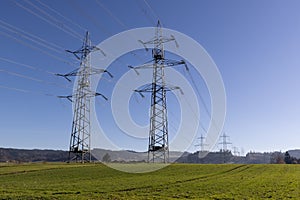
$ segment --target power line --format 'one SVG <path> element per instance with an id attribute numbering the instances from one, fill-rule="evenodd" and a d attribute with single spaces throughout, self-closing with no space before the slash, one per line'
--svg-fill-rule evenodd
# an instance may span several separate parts
<path id="1" fill-rule="evenodd" d="M 0 57 L 0 60 L 10 63 L 14 64 L 14 65 L 19 67 L 22 66 L 26 68 L 34 71 L 46 73 L 50 75 L 55 75 L 55 73 L 50 71 L 42 70 L 36 67 L 34 67 L 30 65 L 25 64 L 14 61 L 6 58 Z M 54 82 L 50 82 L 42 80 L 37 81 L 39 82 L 43 82 L 50 85 L 54 85 L 63 88 L 71 88 L 70 86 L 66 85 L 59 84 Z M 4 71 L 12 75 L 13 74 L 17 75 L 17 73 L 8 71 L 2 69 L 2 71 Z M 30 79 L 35 80 L 39 80 L 37 79 L 32 77 L 26 76 Z M 20 74 L 19 75 L 19 76 L 25 78 L 26 75 Z"/>
<path id="2" fill-rule="evenodd" d="M 203 124 L 200 120 L 199 116 L 197 115 L 195 110 L 194 109 L 191 104 L 185 96 L 186 95 L 182 95 L 184 99 L 187 103 L 189 107 L 191 112 L 194 117 L 193 119 L 197 122 L 199 122 L 199 124 L 201 128 L 206 133 L 208 132 L 204 125 Z"/>
<path id="3" fill-rule="evenodd" d="M 79 37 L 80 40 L 80 34 L 73 30 L 61 21 L 60 21 L 51 15 L 47 12 L 40 8 L 36 5 L 27 0 L 23 0 L 26 2 L 37 10 L 39 11 L 46 16 L 52 20 L 52 21 L 59 26 L 60 26 L 71 33 Z"/>
<path id="4" fill-rule="evenodd" d="M 28 8 L 23 5 L 19 4 L 20 3 L 15 2 L 16 5 L 28 12 L 35 16 L 51 25 L 56 27 L 64 32 L 77 39 L 81 40 L 81 39 L 78 35 L 71 32 L 65 29 L 65 27 L 58 24 L 44 17 L 39 14 Z"/>
<path id="5" fill-rule="evenodd" d="M 82 26 L 77 23 L 76 23 L 70 19 L 60 13 L 54 9 L 50 7 L 50 6 L 46 4 L 41 1 L 37 0 L 37 2 L 51 11 L 63 18 L 67 21 L 71 23 L 79 28 L 84 31 L 85 31 L 88 29 Z"/>
<path id="6" fill-rule="evenodd" d="M 118 18 L 105 6 L 101 3 L 100 2 L 99 0 L 95 0 L 98 5 L 103 9 L 105 10 L 105 12 L 109 14 L 111 18 L 112 17 L 118 24 L 126 29 L 128 29 L 128 27 Z"/>
<path id="7" fill-rule="evenodd" d="M 2 60 L 6 62 L 14 64 L 18 66 L 22 66 L 28 69 L 34 70 L 46 73 L 53 75 L 56 73 L 49 71 L 45 71 L 40 69 L 36 67 L 34 67 L 30 65 L 25 64 L 11 60 L 7 58 L 0 57 L 0 60 Z"/>
<path id="8" fill-rule="evenodd" d="M 160 17 L 159 16 L 150 5 L 146 0 L 144 0 L 144 2 L 148 8 L 149 8 L 152 13 L 152 14 L 154 17 L 155 18 L 156 17 L 158 19 L 155 19 L 161 21 Z M 162 25 L 164 25 L 163 22 Z"/>
<path id="9" fill-rule="evenodd" d="M 201 93 L 192 75 L 188 69 L 188 74 L 195 89 L 204 107 L 204 109 L 206 112 L 212 123 L 210 124 L 212 124 L 214 128 L 218 130 L 217 125 L 210 112 L 209 113 L 209 109 L 206 104 L 202 95 L 201 94 Z"/>
<path id="10" fill-rule="evenodd" d="M 13 25 L 3 21 L 0 18 L 0 26 L 5 29 L 16 34 L 17 35 L 22 38 L 26 38 L 26 39 L 35 43 L 45 48 L 47 48 L 56 52 L 60 54 L 62 51 L 63 47 L 60 46 L 52 42 L 46 40 L 42 38 L 31 33 L 25 31 Z M 73 56 L 72 59 L 74 59 Z"/>
<path id="11" fill-rule="evenodd" d="M 20 33 L 22 33 L 31 37 L 48 45 L 53 47 L 54 48 L 58 49 L 62 49 L 64 48 L 52 42 L 46 41 L 46 40 L 31 33 L 27 32 L 8 23 L 3 21 L 0 18 L 0 23 L 1 23 L 6 26 L 12 29 L 14 29 Z"/>
<path id="12" fill-rule="evenodd" d="M 46 45 L 42 43 L 27 36 L 12 29 L 8 27 L 6 27 L 0 24 L 0 28 L 1 27 L 7 30 L 8 31 L 9 31 L 18 35 L 22 38 L 26 39 L 33 42 L 34 43 L 35 43 L 45 48 L 49 48 L 47 49 L 57 52 L 55 53 L 60 53 L 62 52 L 56 49 Z"/>
<path id="13" fill-rule="evenodd" d="M 23 89 L 13 87 L 9 87 L 4 85 L 0 85 L 0 88 L 10 90 L 24 93 L 28 93 L 41 95 L 46 96 L 51 96 L 56 97 L 56 95 L 51 94 L 47 93 L 43 93 L 35 91 L 34 91 Z"/>
<path id="14" fill-rule="evenodd" d="M 25 93 L 29 93 L 30 91 L 22 89 L 10 87 L 5 86 L 1 85 L 0 84 L 0 88 L 11 90 Z"/>
<path id="15" fill-rule="evenodd" d="M 146 18 L 150 23 L 150 24 L 154 25 L 156 22 L 156 20 L 152 18 L 147 14 L 147 10 L 143 8 L 143 7 L 140 3 L 141 1 L 140 0 L 136 0 L 136 6 L 137 4 L 139 8 Z"/>
<path id="16" fill-rule="evenodd" d="M 68 89 L 70 88 L 64 85 L 58 84 L 54 82 L 45 81 L 41 79 L 39 79 L 26 75 L 19 73 L 14 72 L 2 69 L 0 69 L 0 72 L 4 72 L 10 75 L 26 79 L 33 81 L 38 82 L 42 84 L 52 85 L 53 86 L 57 86 L 62 88 L 66 88 Z"/>
<path id="17" fill-rule="evenodd" d="M 99 2 L 101 1 L 97 0 L 96 1 L 96 2 L 107 14 L 108 12 L 108 14 L 113 20 L 117 22 L 117 24 L 126 29 L 128 29 L 130 28 L 126 26 L 117 16 L 113 14 L 114 13 L 103 4 Z M 140 61 L 144 60 L 143 59 L 135 53 L 134 52 L 130 52 L 130 54 L 134 56 L 134 57 Z M 138 40 L 136 37 L 131 34 L 129 35 L 134 39 Z"/>
<path id="18" fill-rule="evenodd" d="M 188 69 L 187 73 L 190 78 L 191 81 L 200 99 L 200 101 L 201 101 L 208 116 L 211 117 L 211 115 L 209 109 L 206 104 L 203 97 L 202 96 L 200 90 L 199 90 L 197 85 L 192 75 Z"/>
<path id="19" fill-rule="evenodd" d="M 96 19 L 90 15 L 88 14 L 90 13 L 85 12 L 83 8 L 77 4 L 75 0 L 71 1 L 68 1 L 72 8 L 73 8 L 80 14 L 85 18 L 92 22 L 95 26 L 99 27 L 102 32 L 108 35 L 112 35 L 112 33 L 98 23 L 98 20 L 94 20 Z"/>
<path id="20" fill-rule="evenodd" d="M 34 81 L 38 82 L 42 82 L 42 80 L 38 79 L 32 77 L 17 73 L 9 71 L 2 69 L 0 69 L 0 72 L 4 72 L 11 75 L 23 78 Z"/>
<path id="21" fill-rule="evenodd" d="M 2 31 L 0 31 L 0 34 L 12 39 L 23 45 L 38 51 L 42 52 L 42 53 L 62 62 L 69 65 L 73 66 L 75 65 L 57 56 L 45 51 L 38 47 L 36 47 L 21 40 L 6 33 Z"/>

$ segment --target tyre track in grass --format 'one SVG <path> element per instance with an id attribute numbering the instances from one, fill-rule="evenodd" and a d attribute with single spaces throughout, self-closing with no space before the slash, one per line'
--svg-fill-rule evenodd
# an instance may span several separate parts
<path id="1" fill-rule="evenodd" d="M 182 181 L 178 181 L 174 182 L 174 184 L 181 183 L 183 183 L 195 181 L 204 179 L 216 177 L 226 175 L 227 177 L 230 173 L 234 172 L 233 175 L 237 174 L 238 173 L 243 172 L 249 169 L 250 168 L 254 167 L 250 165 L 239 165 L 241 166 L 237 166 L 231 169 L 221 172 L 213 174 L 205 175 L 207 176 L 196 177 L 191 179 L 187 179 Z M 235 171 L 240 170 L 237 172 Z"/>
<path id="2" fill-rule="evenodd" d="M 12 175 L 23 174 L 36 172 L 45 171 L 56 170 L 63 169 L 74 168 L 85 167 L 89 165 L 64 165 L 62 164 L 61 166 L 55 165 L 57 166 L 52 166 L 50 165 L 44 168 L 34 169 L 27 169 L 15 171 L 7 172 L 0 172 L 0 177 L 3 176 Z M 39 166 L 37 165 L 31 165 L 33 166 L 27 165 L 22 165 L 25 167 L 30 167 Z M 21 164 L 20 167 L 22 166 Z"/>
<path id="3" fill-rule="evenodd" d="M 222 171 L 217 173 L 205 175 L 198 177 L 182 180 L 167 182 L 163 184 L 151 185 L 144 186 L 138 187 L 134 187 L 117 190 L 115 190 L 108 192 L 98 192 L 102 194 L 109 193 L 118 193 L 135 191 L 147 189 L 154 189 L 158 187 L 159 185 L 160 189 L 162 187 L 168 187 L 171 185 L 179 184 L 183 184 L 189 182 L 195 181 L 204 180 L 208 178 L 218 177 L 220 176 L 224 176 L 224 175 L 228 176 L 228 174 L 232 172 L 237 172 L 235 171 L 240 170 L 236 173 L 234 173 L 234 175 L 238 173 L 242 172 L 249 169 L 250 168 L 254 167 L 250 165 L 239 165 L 237 166 L 232 168 L 228 170 Z"/>

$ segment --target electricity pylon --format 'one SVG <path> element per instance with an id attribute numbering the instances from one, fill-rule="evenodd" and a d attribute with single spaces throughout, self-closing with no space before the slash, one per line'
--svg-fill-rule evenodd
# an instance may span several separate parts
<path id="1" fill-rule="evenodd" d="M 228 142 L 227 138 L 229 138 L 229 137 L 224 131 L 223 135 L 220 136 L 221 141 L 222 142 L 218 143 L 222 145 L 222 147 L 221 151 L 226 152 L 228 150 L 227 147 L 228 144 L 233 144 L 229 142 Z"/>
<path id="2" fill-rule="evenodd" d="M 169 162 L 169 152 L 168 129 L 167 111 L 166 98 L 166 92 L 176 89 L 180 89 L 179 87 L 173 86 L 167 86 L 165 80 L 165 73 L 164 71 L 165 67 L 170 67 L 178 65 L 185 65 L 186 69 L 188 69 L 184 60 L 178 61 L 170 60 L 165 58 L 163 44 L 167 42 L 174 41 L 178 47 L 175 39 L 172 35 L 168 38 L 162 35 L 162 30 L 160 22 L 158 21 L 155 33 L 155 37 L 151 40 L 146 42 L 139 40 L 144 46 L 146 50 L 148 50 L 147 45 L 152 43 L 155 47 L 152 50 L 152 60 L 147 63 L 137 67 L 129 66 L 129 68 L 133 69 L 137 72 L 138 69 L 149 68 L 153 68 L 153 74 L 152 83 L 146 85 L 141 89 L 137 89 L 134 91 L 140 93 L 143 98 L 145 96 L 141 93 L 147 92 L 151 92 L 150 125 L 149 137 L 148 154 L 148 162 L 161 162 L 165 163 Z"/>
<path id="3" fill-rule="evenodd" d="M 201 133 L 201 136 L 197 139 L 200 139 L 200 144 L 196 144 L 195 146 L 200 146 L 200 152 L 204 152 L 205 150 L 205 146 L 207 146 L 207 144 L 205 144 L 205 135 L 204 137 Z"/>
<path id="4" fill-rule="evenodd" d="M 239 153 L 238 147 L 235 147 L 234 145 L 233 150 L 233 154 L 236 156 L 240 156 L 240 151 Z"/>
<path id="5" fill-rule="evenodd" d="M 223 141 L 218 144 L 222 144 L 222 147 L 221 152 L 223 155 L 223 161 L 225 164 L 227 159 L 226 156 L 227 155 L 230 153 L 231 154 L 229 150 L 228 152 L 227 145 L 229 144 L 233 144 L 229 142 L 228 143 L 227 138 L 229 138 L 229 137 L 224 131 L 223 135 L 220 136 L 220 139 Z"/>
<path id="6" fill-rule="evenodd" d="M 80 62 L 80 67 L 72 72 L 65 74 L 55 74 L 65 78 L 69 81 L 71 81 L 70 76 L 77 76 L 77 87 L 73 95 L 65 96 L 57 96 L 60 98 L 66 98 L 74 103 L 72 129 L 69 150 L 69 161 L 84 162 L 90 162 L 92 157 L 91 152 L 91 133 L 90 114 L 91 98 L 97 96 L 101 96 L 107 100 L 105 96 L 99 93 L 91 91 L 91 75 L 106 72 L 112 77 L 112 76 L 108 71 L 100 69 L 95 69 L 91 67 L 90 60 L 90 53 L 99 50 L 101 50 L 95 46 L 92 47 L 88 32 L 87 31 L 82 46 L 78 51 L 73 51 L 65 50 L 68 52 L 73 54 Z"/>

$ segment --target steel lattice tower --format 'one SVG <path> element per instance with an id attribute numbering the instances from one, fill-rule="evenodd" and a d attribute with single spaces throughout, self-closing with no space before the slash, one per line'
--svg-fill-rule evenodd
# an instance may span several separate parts
<path id="1" fill-rule="evenodd" d="M 205 143 L 205 138 L 201 133 L 201 136 L 197 139 L 200 139 L 200 144 L 194 145 L 196 146 L 200 146 L 200 152 L 204 152 L 205 150 L 205 148 L 204 147 L 208 145 L 206 144 Z"/>
<path id="2" fill-rule="evenodd" d="M 224 132 L 220 137 L 220 138 L 222 141 L 223 142 L 218 143 L 222 145 L 222 147 L 221 151 L 226 152 L 227 152 L 228 148 L 227 150 L 227 145 L 229 144 L 233 144 L 229 142 L 228 142 L 227 138 L 229 138 L 229 136 Z"/>
<path id="3" fill-rule="evenodd" d="M 69 161 L 73 160 L 77 162 L 91 162 L 91 133 L 90 114 L 91 98 L 99 95 L 106 99 L 106 97 L 99 93 L 91 92 L 91 75 L 103 72 L 107 72 L 111 77 L 111 74 L 105 70 L 101 70 L 92 68 L 90 62 L 90 53 L 100 49 L 92 45 L 87 31 L 82 46 L 78 51 L 71 51 L 67 50 L 67 52 L 74 54 L 75 57 L 80 60 L 80 68 L 71 72 L 67 74 L 55 74 L 59 76 L 62 76 L 68 80 L 71 81 L 68 77 L 71 76 L 77 76 L 77 87 L 73 94 L 68 96 L 58 96 L 61 98 L 66 98 L 74 103 L 72 127 L 70 143 L 69 150 Z"/>
<path id="4" fill-rule="evenodd" d="M 225 133 L 224 131 L 223 135 L 220 136 L 220 139 L 223 141 L 218 144 L 222 144 L 222 147 L 221 152 L 223 155 L 223 161 L 225 164 L 227 159 L 225 158 L 228 157 L 229 152 L 231 154 L 229 150 L 228 152 L 227 145 L 229 144 L 233 144 L 229 142 L 228 142 L 227 138 L 229 138 L 229 136 L 225 134 Z"/>
<path id="5" fill-rule="evenodd" d="M 161 162 L 165 163 L 169 162 L 169 152 L 168 129 L 167 111 L 166 96 L 166 92 L 175 89 L 181 89 L 178 87 L 171 87 L 166 85 L 165 80 L 165 73 L 164 71 L 165 67 L 170 67 L 182 64 L 186 66 L 185 61 L 176 61 L 165 59 L 163 44 L 170 41 L 174 41 L 176 42 L 174 37 L 172 36 L 169 38 L 163 37 L 161 25 L 159 21 L 158 21 L 155 33 L 155 37 L 151 40 L 146 42 L 140 41 L 144 46 L 147 51 L 147 44 L 153 44 L 152 55 L 153 60 L 143 65 L 135 67 L 129 66 L 131 68 L 135 70 L 145 68 L 153 68 L 153 73 L 152 84 L 147 85 L 141 89 L 134 91 L 139 93 L 143 96 L 142 92 L 151 92 L 150 124 L 149 138 L 148 153 L 148 162 Z"/>

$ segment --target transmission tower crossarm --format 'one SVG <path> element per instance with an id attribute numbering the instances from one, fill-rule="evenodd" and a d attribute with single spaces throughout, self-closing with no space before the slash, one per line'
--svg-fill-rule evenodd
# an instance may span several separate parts
<path id="1" fill-rule="evenodd" d="M 166 91 L 179 90 L 182 95 L 184 94 L 183 90 L 178 86 L 175 86 L 167 84 L 166 83 L 165 88 Z"/>
<path id="2" fill-rule="evenodd" d="M 172 41 L 174 41 L 177 48 L 179 47 L 178 42 L 177 44 L 176 38 L 172 35 L 169 36 L 171 37 L 166 37 L 161 34 L 157 35 L 151 39 L 152 40 L 146 41 L 138 40 L 138 42 L 140 42 L 144 47 L 147 52 L 150 49 L 146 46 L 149 44 L 154 45 L 165 43 Z M 161 25 L 160 21 L 158 20 L 157 26 L 157 30 L 161 31 L 162 26 Z"/>
<path id="3" fill-rule="evenodd" d="M 93 95 L 96 96 L 100 96 L 106 100 L 107 102 L 108 98 L 106 96 L 100 93 L 97 92 Z"/>
<path id="4" fill-rule="evenodd" d="M 189 69 L 185 61 L 183 60 L 178 61 L 174 60 L 166 59 L 162 58 L 164 59 L 158 60 L 156 64 L 164 65 L 163 66 L 164 68 L 168 67 L 172 67 L 180 65 L 184 65 L 186 70 L 189 71 Z M 133 69 L 136 73 L 138 76 L 139 74 L 138 70 L 143 69 L 151 69 L 155 67 L 153 63 L 156 60 L 154 59 L 142 65 L 134 66 L 129 65 L 128 68 Z"/>
<path id="5" fill-rule="evenodd" d="M 73 70 L 73 71 L 66 74 L 60 74 L 58 73 L 54 75 L 59 76 L 66 78 L 64 79 L 67 79 L 70 83 L 71 81 L 72 80 L 67 77 L 71 76 L 77 76 L 77 75 L 79 68 L 75 70 Z"/>
<path id="6" fill-rule="evenodd" d="M 172 41 L 176 41 L 174 37 L 174 35 L 172 38 L 172 36 L 168 38 L 166 37 L 162 37 L 159 39 L 154 38 L 148 41 L 145 41 L 145 42 L 141 40 L 137 40 L 144 45 L 145 49 L 147 49 L 149 48 L 145 45 L 150 44 L 156 44 L 160 41 L 164 43 L 166 43 Z"/>
<path id="7" fill-rule="evenodd" d="M 81 57 L 78 55 L 81 55 L 85 53 L 85 52 L 89 52 L 89 53 L 91 52 L 100 50 L 101 49 L 95 46 L 89 46 L 91 47 L 82 48 L 78 50 L 74 51 L 68 50 L 64 50 L 67 52 L 72 54 L 79 60 L 81 60 Z"/>
<path id="8" fill-rule="evenodd" d="M 138 69 L 142 69 L 153 68 L 153 60 L 152 60 L 148 63 L 146 63 L 142 65 L 134 66 L 129 65 L 128 68 L 136 70 Z"/>
<path id="9" fill-rule="evenodd" d="M 74 102 L 72 101 L 73 95 L 69 95 L 67 96 L 56 96 L 59 98 L 65 98 L 69 100 L 70 102 Z"/>
<path id="10" fill-rule="evenodd" d="M 186 62 L 184 60 L 176 61 L 177 60 L 164 59 L 163 62 L 163 64 L 169 67 L 177 66 L 178 65 L 184 65 L 187 71 L 188 69 Z"/>
<path id="11" fill-rule="evenodd" d="M 146 97 L 142 94 L 145 92 L 153 92 L 153 89 L 152 84 L 147 84 L 146 86 L 141 89 L 135 89 L 134 92 L 136 92 L 140 94 L 143 98 Z M 179 86 L 168 86 L 166 83 L 164 90 L 166 91 L 179 90 L 181 94 L 184 94 L 182 90 Z M 156 89 L 159 90 L 163 88 L 159 87 Z"/>
<path id="12" fill-rule="evenodd" d="M 73 71 L 66 74 L 56 74 L 54 75 L 63 77 L 70 82 L 71 82 L 71 79 L 68 77 L 73 76 L 80 76 L 79 72 L 80 68 L 79 68 L 75 70 L 73 70 Z M 85 73 L 88 75 L 93 75 L 103 73 L 107 73 L 112 79 L 113 77 L 113 75 L 107 70 L 101 69 L 91 68 L 90 73 Z"/>
<path id="13" fill-rule="evenodd" d="M 98 74 L 103 73 L 107 73 L 112 79 L 113 77 L 113 75 L 107 70 L 103 69 L 91 68 L 91 74 L 90 75 Z"/>

